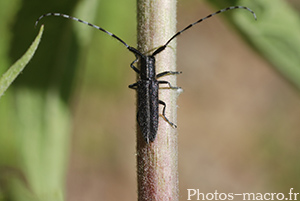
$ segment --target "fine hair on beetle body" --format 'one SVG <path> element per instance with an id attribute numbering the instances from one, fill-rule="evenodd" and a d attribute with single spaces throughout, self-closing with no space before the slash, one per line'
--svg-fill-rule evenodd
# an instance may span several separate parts
<path id="1" fill-rule="evenodd" d="M 120 38 L 114 34 L 100 27 L 69 15 L 58 13 L 48 13 L 43 15 L 39 17 L 35 24 L 36 27 L 42 18 L 49 16 L 56 16 L 74 20 L 92 27 L 97 29 L 109 35 L 123 44 L 128 50 L 134 54 L 136 58 L 129 66 L 140 76 L 137 82 L 130 85 L 128 87 L 137 91 L 137 107 L 138 109 L 136 118 L 143 137 L 147 144 L 154 142 L 157 134 L 159 118 L 159 105 L 163 106 L 162 112 L 162 116 L 166 122 L 167 122 L 174 128 L 178 127 L 167 118 L 165 113 L 166 107 L 166 103 L 158 98 L 159 85 L 166 85 L 169 89 L 173 89 L 177 90 L 181 88 L 174 86 L 169 82 L 164 80 L 160 80 L 159 78 L 170 75 L 176 75 L 182 73 L 177 71 L 167 71 L 156 73 L 155 62 L 155 56 L 165 50 L 170 42 L 182 33 L 197 24 L 213 16 L 226 11 L 236 9 L 244 9 L 252 13 L 252 14 L 256 20 L 256 14 L 252 10 L 247 7 L 243 6 L 231 6 L 208 15 L 189 25 L 174 35 L 164 44 L 156 49 L 152 54 L 148 55 L 142 53 L 137 49 L 130 46 Z M 134 65 L 139 61 L 139 69 Z"/>

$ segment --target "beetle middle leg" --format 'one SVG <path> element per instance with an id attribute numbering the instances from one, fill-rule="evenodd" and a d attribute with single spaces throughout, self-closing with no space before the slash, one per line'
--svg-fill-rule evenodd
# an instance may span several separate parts
<path id="1" fill-rule="evenodd" d="M 168 84 L 170 89 L 180 89 L 180 87 L 176 87 L 172 86 L 170 82 L 166 81 L 158 81 L 159 84 Z"/>
<path id="2" fill-rule="evenodd" d="M 163 72 L 162 72 L 156 75 L 156 78 L 158 78 L 169 75 L 175 75 L 183 73 L 180 71 L 165 71 Z M 166 81 L 158 81 L 159 84 L 168 84 L 169 86 L 169 88 L 174 89 L 178 89 L 181 87 L 175 87 L 170 84 L 170 82 Z"/>
<path id="3" fill-rule="evenodd" d="M 165 115 L 166 103 L 160 100 L 159 99 L 159 104 L 163 105 L 163 109 L 162 114 L 163 117 L 172 127 L 177 128 L 177 126 L 175 124 L 168 120 L 168 119 Z"/>
<path id="4" fill-rule="evenodd" d="M 137 90 L 138 84 L 138 82 L 135 83 L 128 86 L 128 87 L 132 89 Z"/>
<path id="5" fill-rule="evenodd" d="M 156 78 L 158 78 L 168 75 L 173 75 L 180 74 L 183 72 L 179 71 L 165 71 L 156 75 Z"/>

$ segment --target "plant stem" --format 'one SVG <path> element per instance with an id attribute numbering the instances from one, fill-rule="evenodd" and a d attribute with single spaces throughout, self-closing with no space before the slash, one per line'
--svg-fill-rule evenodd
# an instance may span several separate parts
<path id="1" fill-rule="evenodd" d="M 159 124 L 157 136 L 154 142 L 147 144 L 143 138 L 138 127 L 137 130 L 137 168 L 138 190 L 138 200 L 178 200 L 178 164 L 177 130 L 170 126 L 163 118 L 159 118 Z M 175 33 L 176 27 L 176 0 L 137 0 L 137 7 L 138 31 L 138 50 L 145 54 L 149 54 L 162 45 Z M 156 69 L 157 73 L 169 70 L 176 71 L 176 44 L 173 40 L 164 51 L 156 55 Z M 176 123 L 176 112 L 177 108 L 176 101 L 179 92 L 169 89 L 160 89 L 159 98 L 166 103 L 166 115 L 170 121 Z M 162 78 L 168 80 L 172 85 L 176 86 L 176 76 L 172 75 Z M 162 108 L 159 109 L 161 114 Z"/>

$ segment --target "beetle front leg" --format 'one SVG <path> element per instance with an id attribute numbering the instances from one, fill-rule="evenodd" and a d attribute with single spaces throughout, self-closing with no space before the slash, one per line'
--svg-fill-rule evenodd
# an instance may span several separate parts
<path id="1" fill-rule="evenodd" d="M 135 54 L 136 59 L 130 64 L 130 66 L 136 73 L 140 74 L 140 73 L 139 69 L 134 66 L 134 65 L 138 60 L 137 54 L 136 56 Z"/>

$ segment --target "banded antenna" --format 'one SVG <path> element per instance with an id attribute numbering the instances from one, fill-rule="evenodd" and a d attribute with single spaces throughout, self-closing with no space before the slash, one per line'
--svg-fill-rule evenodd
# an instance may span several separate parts
<path id="1" fill-rule="evenodd" d="M 126 46 L 128 49 L 129 45 L 128 45 L 121 39 L 112 33 L 96 25 L 92 24 L 88 22 L 69 15 L 58 13 L 48 13 L 46 14 L 45 14 L 39 17 L 37 21 L 35 23 L 35 27 L 36 27 L 41 19 L 45 17 L 52 16 L 65 17 L 63 18 L 71 19 L 75 21 L 77 21 L 92 27 L 104 32 L 116 39 Z"/>
<path id="2" fill-rule="evenodd" d="M 178 36 L 185 31 L 189 29 L 195 25 L 215 15 L 225 12 L 229 10 L 238 9 L 245 9 L 252 13 L 256 21 L 257 19 L 255 12 L 250 9 L 250 8 L 243 6 L 232 6 L 220 10 L 209 15 L 203 18 L 202 18 L 195 22 L 191 24 L 190 24 L 186 27 L 180 31 L 178 32 L 174 35 L 162 46 L 155 51 L 152 55 L 153 56 L 159 53 L 165 49 L 170 42 Z"/>
<path id="3" fill-rule="evenodd" d="M 135 54 L 138 54 L 139 56 L 143 56 L 143 54 L 139 52 L 136 48 L 130 46 L 120 38 L 114 34 L 96 25 L 92 24 L 88 22 L 69 15 L 58 13 L 48 13 L 39 17 L 37 21 L 35 23 L 35 27 L 37 26 L 39 22 L 42 18 L 50 16 L 54 16 L 63 17 L 69 19 L 74 20 L 92 27 L 104 32 L 109 35 L 116 39 L 124 45 L 128 49 Z M 152 55 L 153 56 L 163 51 L 171 41 L 181 34 L 195 25 L 213 16 L 230 10 L 237 9 L 243 9 L 247 10 L 252 13 L 256 21 L 257 19 L 256 14 L 250 8 L 243 6 L 232 6 L 220 10 L 200 19 L 197 21 L 189 25 L 171 37 L 164 45 L 159 47 Z"/>

